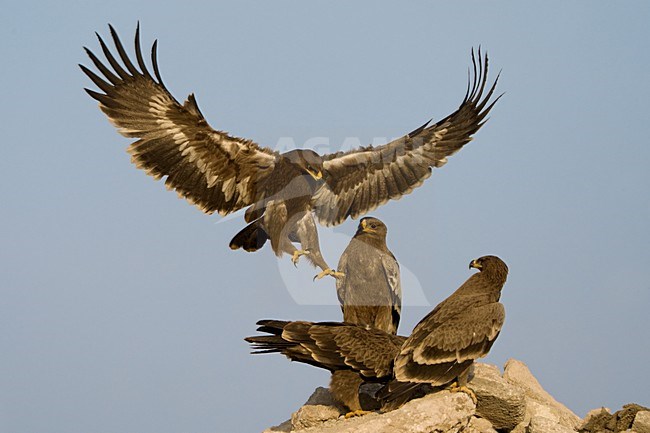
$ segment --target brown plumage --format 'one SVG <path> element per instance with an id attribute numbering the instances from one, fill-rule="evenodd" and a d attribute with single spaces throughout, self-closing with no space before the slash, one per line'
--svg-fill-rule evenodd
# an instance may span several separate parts
<path id="1" fill-rule="evenodd" d="M 101 109 L 124 136 L 137 139 L 128 149 L 134 164 L 158 180 L 164 178 L 166 186 L 208 214 L 215 212 L 225 215 L 246 207 L 245 219 L 248 225 L 234 237 L 230 244 L 233 249 L 258 250 L 269 238 L 275 254 L 289 253 L 295 264 L 302 254 L 324 271 L 319 276 L 334 274 L 321 255 L 314 216 L 323 225 L 338 225 L 348 217 L 357 218 L 389 200 L 408 194 L 429 176 L 432 168 L 444 165 L 448 157 L 464 146 L 481 126 L 498 97 L 491 100 L 497 81 L 486 91 L 488 60 L 479 53 L 477 62 L 472 51 L 473 76 L 464 99 L 456 111 L 435 124 L 426 124 L 407 135 L 383 146 L 363 148 L 321 156 L 310 150 L 301 149 L 281 154 L 248 140 L 236 137 L 210 127 L 200 111 L 192 93 L 182 105 L 175 99 L 164 85 L 157 63 L 156 41 L 152 47 L 153 76 L 148 70 L 142 54 L 138 27 L 135 37 L 135 64 L 128 56 L 114 29 L 109 27 L 120 62 L 98 35 L 99 43 L 109 66 L 105 65 L 92 51 L 85 49 L 100 75 L 81 65 L 83 71 L 102 92 L 85 89 L 90 96 L 98 101 Z M 297 250 L 291 242 L 300 242 L 302 250 Z"/>
<path id="2" fill-rule="evenodd" d="M 346 275 L 336 280 L 337 293 L 341 306 L 345 322 L 374 327 L 388 333 L 396 334 L 400 318 L 402 297 L 399 264 L 386 244 L 387 226 L 377 218 L 363 217 L 360 222 L 356 233 L 343 253 L 340 258 L 337 269 Z"/>
<path id="3" fill-rule="evenodd" d="M 404 386 L 403 383 L 427 383 L 437 387 L 457 380 L 459 388 L 465 386 L 474 360 L 486 356 L 498 336 L 505 320 L 505 310 L 499 299 L 508 274 L 508 269 L 505 263 L 495 256 L 485 256 L 471 262 L 469 267 L 479 269 L 479 273 L 473 275 L 449 297 L 443 301 L 416 326 L 394 360 L 394 380 L 388 387 L 387 399 L 401 403 L 414 387 Z"/>
<path id="4" fill-rule="evenodd" d="M 357 231 L 340 258 L 337 269 L 345 275 L 336 280 L 337 293 L 342 309 L 344 322 L 375 328 L 390 334 L 396 334 L 400 318 L 402 297 L 399 264 L 386 244 L 387 226 L 377 218 L 365 217 L 360 220 Z M 364 382 L 358 373 L 351 371 L 334 371 L 330 383 L 330 390 L 334 398 L 354 412 L 362 410 L 359 398 L 359 386 Z"/>
<path id="5" fill-rule="evenodd" d="M 359 373 L 364 380 L 387 383 L 382 394 L 388 408 L 403 403 L 420 384 L 425 383 L 436 387 L 445 386 L 456 380 L 464 387 L 472 361 L 486 355 L 499 334 L 505 319 L 504 306 L 498 302 L 507 277 L 508 269 L 504 262 L 495 256 L 484 256 L 471 262 L 470 267 L 481 271 L 472 276 L 452 294 L 417 324 L 409 338 L 394 335 L 372 328 L 367 328 L 360 325 L 330 322 L 324 323 L 270 321 L 260 321 L 258 331 L 271 334 L 246 338 L 256 353 L 282 353 L 290 359 L 334 371 L 348 370 Z"/>

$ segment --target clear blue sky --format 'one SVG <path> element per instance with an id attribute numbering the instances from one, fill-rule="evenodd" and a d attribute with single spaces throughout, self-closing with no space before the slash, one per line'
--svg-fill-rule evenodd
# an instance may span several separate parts
<path id="1" fill-rule="evenodd" d="M 480 45 L 490 53 L 492 78 L 502 68 L 499 90 L 506 93 L 474 140 L 410 196 L 372 212 L 389 226 L 389 245 L 409 274 L 401 332 L 408 332 L 435 305 L 471 275 L 466 266 L 473 257 L 496 253 L 508 263 L 511 273 L 502 298 L 507 310 L 507 322 L 487 361 L 501 366 L 510 356 L 525 361 L 549 393 L 581 415 L 602 404 L 615 410 L 629 401 L 650 405 L 649 341 L 650 151 L 648 140 L 650 85 L 650 3 L 642 1 L 505 2 L 189 2 L 7 2 L 0 17 L 0 86 L 3 150 L 0 191 L 0 432 L 5 433 L 148 432 L 165 433 L 254 432 L 284 420 L 318 386 L 327 385 L 328 373 L 275 356 L 251 357 L 243 340 L 259 318 L 339 320 L 332 279 L 311 283 L 312 269 L 278 262 L 267 248 L 253 255 L 228 250 L 228 240 L 242 225 L 241 217 L 221 222 L 218 216 L 207 217 L 131 165 L 125 149 L 130 141 L 118 135 L 82 88 L 91 85 L 76 63 L 90 64 L 81 47 L 99 48 L 93 33 L 107 34 L 110 21 L 129 44 L 139 19 L 145 45 L 158 38 L 162 77 L 179 100 L 192 91 L 211 125 L 275 148 L 293 143 L 332 152 L 346 144 L 377 142 L 406 133 L 430 118 L 439 119 L 454 110 L 464 95 L 471 48 Z M 349 221 L 334 230 L 321 230 L 327 261 L 335 264 L 357 222 Z"/>

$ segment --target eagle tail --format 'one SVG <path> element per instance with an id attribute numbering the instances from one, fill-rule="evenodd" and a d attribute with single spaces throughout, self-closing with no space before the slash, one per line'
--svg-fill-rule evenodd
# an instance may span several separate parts
<path id="1" fill-rule="evenodd" d="M 259 220 L 254 221 L 248 225 L 233 237 L 229 245 L 231 249 L 235 250 L 241 248 L 248 252 L 254 252 L 261 248 L 269 238 L 267 233 L 262 226 L 260 218 Z"/>
<path id="2" fill-rule="evenodd" d="M 282 353 L 290 357 L 291 349 L 299 346 L 299 343 L 284 339 L 282 335 L 285 327 L 292 322 L 276 320 L 261 320 L 256 324 L 260 327 L 256 328 L 258 332 L 264 332 L 271 335 L 262 335 L 247 337 L 244 339 L 250 344 L 254 354 L 271 353 Z"/>
<path id="3" fill-rule="evenodd" d="M 308 364 L 331 371 L 350 368 L 345 363 L 335 340 L 331 327 L 344 326 L 344 324 L 325 322 L 317 323 L 298 321 L 289 322 L 277 320 L 262 320 L 257 323 L 259 332 L 263 332 L 268 335 L 247 336 L 244 340 L 251 344 L 252 354 L 281 353 L 291 360 Z"/>
<path id="4" fill-rule="evenodd" d="M 439 389 L 427 383 L 401 382 L 396 380 L 392 380 L 381 388 L 377 393 L 377 398 L 382 402 L 382 410 L 387 411 L 393 410 L 399 408 L 407 402 L 415 398 L 419 398 L 433 391 Z"/>

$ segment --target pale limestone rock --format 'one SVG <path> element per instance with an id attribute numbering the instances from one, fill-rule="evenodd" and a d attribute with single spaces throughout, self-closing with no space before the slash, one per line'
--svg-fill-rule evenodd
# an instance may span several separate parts
<path id="1" fill-rule="evenodd" d="M 527 433 L 575 433 L 574 429 L 568 427 L 558 423 L 556 421 L 540 416 L 532 417 L 529 425 L 527 429 Z"/>
<path id="2" fill-rule="evenodd" d="M 560 424 L 574 431 L 581 423 L 581 419 L 564 405 L 556 401 L 549 393 L 544 390 L 525 364 L 519 360 L 509 359 L 505 365 L 503 378 L 507 380 L 510 384 L 518 386 L 524 390 L 527 398 L 527 406 L 529 406 L 529 412 L 536 410 L 545 412 L 545 415 L 539 415 L 552 420 L 557 419 Z M 537 405 L 531 403 L 531 400 L 537 403 Z M 547 414 L 549 410 L 553 415 Z M 531 420 L 533 415 L 531 412 Z M 540 408 L 545 406 L 545 409 Z"/>
<path id="3" fill-rule="evenodd" d="M 530 423 L 530 419 L 525 419 L 524 421 L 517 425 L 514 429 L 509 432 L 511 433 L 527 433 L 528 431 L 528 427 Z"/>
<path id="4" fill-rule="evenodd" d="M 509 383 L 501 377 L 499 369 L 495 366 L 487 364 L 480 364 L 476 363 L 474 370 L 474 376 L 467 386 L 475 392 L 478 401 L 477 406 L 477 414 L 486 419 L 492 424 L 495 429 L 501 429 L 510 430 L 523 421 L 526 411 L 526 398 L 524 390 L 517 386 Z"/>
<path id="5" fill-rule="evenodd" d="M 336 405 L 328 389 L 320 387 L 319 386 L 300 409 L 292 414 L 291 419 L 291 426 L 293 430 L 300 430 L 317 426 L 321 426 L 324 422 L 337 419 L 343 413 Z"/>
<path id="6" fill-rule="evenodd" d="M 497 433 L 497 432 L 489 421 L 483 418 L 479 418 L 472 416 L 467 427 L 462 433 Z"/>
<path id="7" fill-rule="evenodd" d="M 505 366 L 505 372 L 502 378 L 497 367 L 485 364 L 476 364 L 473 377 L 468 386 L 477 394 L 478 408 L 465 393 L 451 393 L 447 391 L 440 391 L 412 401 L 393 411 L 385 413 L 373 413 L 358 418 L 345 419 L 326 388 L 317 388 L 305 405 L 292 415 L 291 420 L 266 430 L 262 433 L 298 432 L 303 433 L 495 433 L 499 431 L 513 433 L 575 433 L 579 420 L 576 415 L 554 399 L 543 389 L 524 364 L 519 361 L 509 360 Z M 613 414 L 606 408 L 594 409 L 588 413 L 579 431 L 583 433 L 650 433 L 650 409 L 634 404 L 629 404 Z M 367 391 L 368 398 L 373 398 L 377 385 Z"/>
<path id="8" fill-rule="evenodd" d="M 635 417 L 632 425 L 632 429 L 638 433 L 650 433 L 650 411 L 638 411 Z"/>
<path id="9" fill-rule="evenodd" d="M 529 397 L 526 397 L 526 408 L 528 416 L 531 420 L 534 417 L 540 417 L 548 419 L 556 423 L 560 423 L 560 415 L 556 409 L 552 407 L 547 406 Z"/>
<path id="10" fill-rule="evenodd" d="M 302 407 L 291 416 L 291 423 L 293 430 L 300 430 L 321 425 L 326 421 L 338 419 L 341 414 L 338 408 L 334 406 L 316 405 L 306 405 Z"/>
<path id="11" fill-rule="evenodd" d="M 609 416 L 611 416 L 611 410 L 608 408 L 604 407 L 600 407 L 600 408 L 593 409 L 588 412 L 585 417 L 583 422 L 585 423 L 589 422 L 592 418 L 599 417 L 604 415 Z"/>
<path id="12" fill-rule="evenodd" d="M 325 422 L 319 427 L 314 427 L 304 431 L 304 433 L 460 433 L 466 429 L 475 410 L 472 400 L 465 393 L 452 393 L 444 391 L 420 398 L 409 402 L 400 408 L 384 414 L 374 413 L 360 417 Z"/>

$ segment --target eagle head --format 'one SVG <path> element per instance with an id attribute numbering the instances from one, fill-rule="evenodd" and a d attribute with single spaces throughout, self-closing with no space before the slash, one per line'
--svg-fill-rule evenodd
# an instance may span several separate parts
<path id="1" fill-rule="evenodd" d="M 469 265 L 469 269 L 474 268 L 485 274 L 488 274 L 497 278 L 505 280 L 507 276 L 508 272 L 508 268 L 506 264 L 499 257 L 488 255 L 479 258 L 471 261 Z"/>
<path id="2" fill-rule="evenodd" d="M 359 235 L 365 233 L 377 236 L 381 238 L 385 239 L 387 232 L 387 228 L 385 224 L 380 220 L 376 218 L 372 217 L 365 217 L 360 220 L 356 234 Z"/>
<path id="3" fill-rule="evenodd" d="M 307 149 L 297 149 L 285 153 L 282 156 L 291 162 L 290 163 L 298 167 L 303 172 L 309 175 L 316 180 L 322 179 L 323 161 L 322 157 L 314 151 Z"/>

